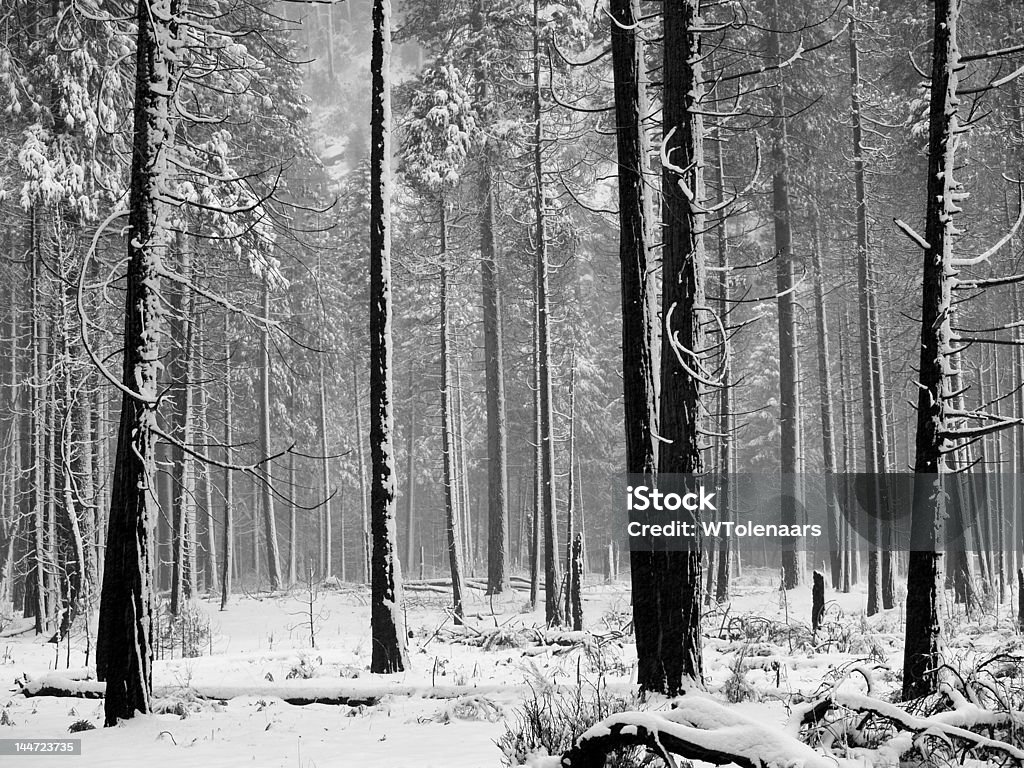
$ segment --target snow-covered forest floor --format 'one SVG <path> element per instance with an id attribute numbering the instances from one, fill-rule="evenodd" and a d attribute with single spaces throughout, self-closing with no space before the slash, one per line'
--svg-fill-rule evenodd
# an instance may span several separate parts
<path id="1" fill-rule="evenodd" d="M 48 683 L 89 691 L 83 632 L 58 649 L 33 633 L 30 622 L 9 618 L 0 636 L 0 670 L 5 678 L 0 738 L 66 738 L 73 723 L 87 721 L 97 728 L 73 734 L 82 740 L 82 756 L 4 758 L 4 764 L 76 766 L 256 766 L 386 768 L 477 768 L 502 765 L 506 759 L 496 743 L 525 701 L 552 684 L 609 700 L 633 695 L 636 657 L 629 629 L 628 585 L 594 580 L 584 586 L 585 634 L 543 631 L 543 611 L 527 612 L 525 590 L 497 606 L 473 589 L 466 629 L 453 627 L 444 608 L 450 600 L 444 587 L 412 581 L 405 596 L 413 670 L 392 677 L 369 674 L 370 644 L 368 589 L 350 585 L 323 586 L 312 600 L 315 648 L 311 647 L 309 592 L 301 587 L 284 594 L 239 596 L 225 612 L 214 601 L 198 600 L 184 645 L 196 657 L 182 658 L 180 631 L 159 650 L 153 683 L 163 712 L 104 729 L 101 700 L 24 694 Z M 826 620 L 815 638 L 809 629 L 811 588 L 800 588 L 781 598 L 775 573 L 748 569 L 736 585 L 732 604 L 706 613 L 704 658 L 711 694 L 763 722 L 785 724 L 791 709 L 851 667 L 873 670 L 874 696 L 889 699 L 901 665 L 903 625 L 900 607 L 866 619 L 864 592 L 829 593 Z M 1021 646 L 1008 613 L 955 619 L 955 638 L 949 641 L 951 657 L 987 656 Z M 347 697 L 352 704 L 292 704 L 284 701 Z M 843 684 L 864 693 L 866 680 L 858 673 Z M 647 708 L 667 708 L 667 702 L 651 701 Z"/>

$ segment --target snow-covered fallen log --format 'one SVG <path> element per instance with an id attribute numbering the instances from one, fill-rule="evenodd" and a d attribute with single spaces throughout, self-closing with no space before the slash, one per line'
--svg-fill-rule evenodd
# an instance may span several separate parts
<path id="1" fill-rule="evenodd" d="M 154 698 L 169 698 L 186 694 L 194 699 L 222 701 L 242 697 L 275 698 L 296 706 L 319 704 L 351 706 L 376 706 L 386 697 L 400 697 L 444 700 L 506 692 L 510 689 L 506 686 L 442 686 L 395 684 L 355 684 L 348 680 L 326 679 L 320 678 L 248 685 L 197 684 L 184 687 L 175 686 L 154 688 Z M 23 677 L 16 681 L 20 693 L 26 697 L 50 697 L 100 699 L 105 695 L 105 683 L 92 680 L 73 680 L 51 673 L 34 678 Z"/>
<path id="2" fill-rule="evenodd" d="M 87 679 L 84 669 L 82 674 L 73 674 L 69 675 L 49 673 L 32 678 L 24 677 L 20 678 L 15 681 L 20 693 L 27 697 L 50 696 L 68 698 L 101 699 L 105 693 L 105 683 L 99 682 L 94 679 Z"/>
<path id="3" fill-rule="evenodd" d="M 788 723 L 780 725 L 768 714 L 759 719 L 697 692 L 681 697 L 668 712 L 627 712 L 611 715 L 584 732 L 571 749 L 559 756 L 536 757 L 528 761 L 529 768 L 603 768 L 607 756 L 617 749 L 643 746 L 673 767 L 677 758 L 750 768 L 850 768 L 868 765 L 898 765 L 915 751 L 930 756 L 934 740 L 953 749 L 957 755 L 969 750 L 990 757 L 997 754 L 1007 764 L 1024 765 L 1024 749 L 995 737 L 993 728 L 1003 727 L 1012 732 L 1019 723 L 1012 713 L 987 711 L 947 685 L 943 690 L 952 708 L 929 716 L 913 715 L 898 705 L 855 692 L 832 690 L 828 695 L 795 708 Z M 858 733 L 873 719 L 886 721 L 892 729 L 873 746 L 854 749 L 849 758 L 831 750 L 837 736 L 844 733 L 854 746 L 866 743 Z M 802 733 L 819 746 L 813 747 L 800 738 Z"/>
<path id="4" fill-rule="evenodd" d="M 586 731 L 569 751 L 560 756 L 536 758 L 529 763 L 530 768 L 603 768 L 608 753 L 624 747 L 642 746 L 662 757 L 669 766 L 677 765 L 672 755 L 688 760 L 699 760 L 716 765 L 737 765 L 743 768 L 789 768 L 796 765 L 805 768 L 841 768 L 852 763 L 819 753 L 774 722 L 758 720 L 699 693 L 692 693 L 680 699 L 674 709 L 666 712 L 628 712 L 612 715 Z"/>

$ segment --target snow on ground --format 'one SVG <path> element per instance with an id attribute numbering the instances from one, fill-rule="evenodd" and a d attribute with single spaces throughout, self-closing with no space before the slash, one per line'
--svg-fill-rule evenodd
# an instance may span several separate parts
<path id="1" fill-rule="evenodd" d="M 158 658 L 154 668 L 154 688 L 175 712 L 138 718 L 118 728 L 102 729 L 102 701 L 20 695 L 14 679 L 47 674 L 80 677 L 86 663 L 84 638 L 73 638 L 71 656 L 36 637 L 27 622 L 19 620 L 0 633 L 0 671 L 6 682 L 0 704 L 6 715 L 0 727 L 0 739 L 65 738 L 72 723 L 85 719 L 98 728 L 73 734 L 82 740 L 82 756 L 40 756 L 3 758 L 3 765 L 108 767 L 167 766 L 286 766 L 294 768 L 481 768 L 503 764 L 495 741 L 506 727 L 503 721 L 539 681 L 574 685 L 578 674 L 594 674 L 594 657 L 579 646 L 494 643 L 489 649 L 456 640 L 489 632 L 543 626 L 543 611 L 524 612 L 524 592 L 494 607 L 477 591 L 468 604 L 470 631 L 453 628 L 445 615 L 446 595 L 425 588 L 406 593 L 412 669 L 400 675 L 371 676 L 368 591 L 348 585 L 321 591 L 317 604 L 316 648 L 310 648 L 305 592 L 237 597 L 226 612 L 213 601 L 200 600 L 197 608 L 209 618 L 211 631 L 199 658 Z M 826 626 L 814 645 L 809 640 L 810 590 L 801 588 L 781 599 L 774 573 L 748 569 L 730 606 L 707 614 L 705 661 L 711 693 L 721 695 L 740 678 L 763 703 L 745 702 L 738 707 L 764 718 L 764 701 L 785 722 L 785 703 L 795 691 L 810 697 L 836 667 L 874 661 L 899 669 L 903 615 L 899 607 L 867 620 L 863 615 L 864 593 L 831 594 Z M 630 690 L 635 679 L 635 651 L 628 638 L 616 634 L 628 620 L 628 585 L 590 581 L 584 590 L 586 627 L 605 639 L 600 661 L 611 689 Z M 993 647 L 1007 640 L 1010 620 L 993 618 L 959 627 L 974 647 Z M 375 705 L 290 704 L 271 694 L 282 690 L 312 698 L 330 692 L 371 698 Z M 874 674 L 882 693 L 892 683 L 892 673 L 883 669 Z M 208 698 L 196 701 L 190 690 Z"/>

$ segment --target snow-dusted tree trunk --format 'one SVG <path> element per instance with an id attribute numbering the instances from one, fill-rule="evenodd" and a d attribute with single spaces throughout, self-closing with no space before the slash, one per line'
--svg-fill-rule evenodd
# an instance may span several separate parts
<path id="1" fill-rule="evenodd" d="M 321 453 L 320 468 L 321 496 L 323 500 L 322 517 L 322 572 L 325 577 L 333 574 L 333 531 L 330 464 L 328 456 L 328 434 L 324 356 L 322 352 L 318 360 L 318 386 L 320 449 Z M 344 580 L 344 566 L 340 575 Z"/>
<path id="2" fill-rule="evenodd" d="M 841 513 L 835 481 L 837 467 L 835 451 L 835 432 L 832 394 L 833 382 L 830 361 L 830 342 L 828 318 L 825 304 L 824 275 L 822 266 L 823 246 L 820 223 L 817 211 L 815 211 L 813 226 L 813 237 L 812 260 L 815 322 L 817 334 L 817 357 L 823 464 L 825 473 L 826 493 L 826 521 L 832 589 L 840 589 L 842 581 L 842 548 L 840 540 Z"/>
<path id="3" fill-rule="evenodd" d="M 861 401 L 861 411 L 865 472 L 876 476 L 882 470 L 879 460 L 879 437 L 877 433 L 875 378 L 873 368 L 872 345 L 873 324 L 871 309 L 870 261 L 862 119 L 857 7 L 855 0 L 850 0 L 849 7 L 848 38 L 850 77 L 850 109 L 853 149 L 852 162 L 855 188 L 858 300 Z M 868 591 L 867 614 L 872 615 L 882 609 L 881 539 L 884 531 L 880 518 L 874 526 L 868 560 Z M 880 483 L 874 482 L 871 487 L 874 508 L 881 509 L 882 503 Z"/>
<path id="4" fill-rule="evenodd" d="M 289 517 L 288 560 L 289 564 L 288 585 L 296 585 L 298 578 L 298 551 L 299 547 L 298 526 L 297 505 L 295 497 L 297 486 L 297 473 L 295 452 L 290 452 L 288 458 L 288 482 L 286 486 L 289 490 L 287 505 Z"/>
<path id="5" fill-rule="evenodd" d="M 649 272 L 653 262 L 650 246 L 652 220 L 649 187 L 649 147 L 643 121 L 649 111 L 643 38 L 638 32 L 641 15 L 638 0 L 610 0 L 610 32 L 613 67 L 616 130 L 619 218 L 619 249 L 622 319 L 622 370 L 627 474 L 654 478 L 657 460 L 655 429 L 657 410 L 652 343 L 654 309 L 652 283 Z M 641 688 L 656 690 L 661 676 L 658 663 L 657 598 L 651 587 L 654 571 L 653 552 L 630 552 L 632 605 L 638 660 L 638 677 Z M 615 573 L 613 550 L 609 545 L 608 576 L 613 579 Z"/>
<path id="6" fill-rule="evenodd" d="M 271 382 L 272 368 L 270 354 L 270 324 L 271 320 L 270 297 L 271 277 L 269 273 L 263 275 L 262 294 L 262 315 L 263 321 L 260 337 L 260 406 L 260 428 L 259 432 L 261 453 L 263 458 L 271 456 Z M 267 570 L 270 590 L 277 590 L 281 588 L 280 558 L 276 519 L 271 483 L 273 483 L 268 462 L 266 469 L 266 479 L 261 485 L 261 494 L 260 503 L 267 561 Z M 256 576 L 258 582 L 259 573 L 257 568 Z"/>
<path id="7" fill-rule="evenodd" d="M 173 484 L 171 613 L 178 616 L 184 602 L 192 597 L 195 591 L 195 511 L 196 487 L 193 458 L 187 455 L 184 446 L 191 446 L 193 442 L 194 421 L 193 404 L 194 331 L 193 294 L 190 288 L 176 286 L 172 293 L 170 302 L 173 312 L 171 321 L 172 331 L 180 346 L 173 354 L 170 373 L 173 384 L 173 434 L 182 445 L 171 446 Z M 184 235 L 179 235 L 176 240 L 181 273 L 191 279 L 193 275 L 191 248 Z"/>
<path id="8" fill-rule="evenodd" d="M 405 506 L 406 554 L 404 562 L 405 567 L 410 573 L 414 572 L 416 523 L 415 518 L 415 459 L 415 447 L 417 419 L 416 399 L 414 393 L 415 380 L 414 366 L 410 365 L 409 374 L 409 423 L 407 432 L 406 451 L 406 483 Z"/>
<path id="9" fill-rule="evenodd" d="M 849 382 L 850 378 L 847 363 L 848 358 L 847 345 L 849 322 L 847 311 L 844 307 L 844 312 L 839 316 L 838 353 L 839 380 L 841 433 L 842 437 L 842 466 L 851 468 L 855 451 L 853 439 L 854 433 L 849 394 L 851 390 Z M 859 558 L 857 548 L 858 537 L 853 534 L 852 528 L 848 522 L 844 522 L 844 532 L 843 553 L 844 561 L 842 590 L 848 593 L 852 585 L 859 581 Z M 853 509 L 852 486 L 848 482 L 845 489 L 845 497 L 840 502 Z"/>
<path id="10" fill-rule="evenodd" d="M 225 468 L 223 478 L 224 501 L 223 556 L 221 583 L 221 610 L 225 610 L 230 602 L 235 565 L 234 528 L 234 471 Z M 233 400 L 230 331 L 230 314 L 226 312 L 224 323 L 224 351 L 225 368 L 223 382 L 223 445 L 225 465 L 230 465 L 232 460 L 234 434 L 233 433 Z"/>
<path id="11" fill-rule="evenodd" d="M 703 472 L 701 451 L 702 391 L 704 333 L 701 312 L 706 311 L 705 301 L 704 194 L 704 129 L 700 106 L 703 92 L 698 0 L 669 0 L 664 4 L 663 113 L 663 146 L 662 203 L 662 317 L 664 324 L 660 371 L 661 376 L 659 433 L 665 439 L 659 450 L 658 475 Z M 701 589 L 702 555 L 699 541 L 689 537 L 687 551 L 655 553 L 658 572 L 654 586 L 658 593 L 659 654 L 664 678 L 660 691 L 674 696 L 682 689 L 684 677 L 703 685 L 703 667 L 701 625 Z"/>
<path id="12" fill-rule="evenodd" d="M 561 625 L 563 618 L 560 598 L 561 574 L 558 542 L 556 492 L 554 466 L 553 403 L 551 365 L 551 327 L 549 307 L 549 276 L 546 207 L 543 161 L 544 142 L 541 64 L 539 0 L 534 0 L 533 69 L 534 88 L 533 101 L 534 136 L 533 156 L 534 172 L 535 255 L 537 315 L 538 368 L 540 395 L 540 415 L 541 476 L 545 585 L 545 621 L 550 626 Z"/>
<path id="13" fill-rule="evenodd" d="M 209 594 L 217 594 L 220 590 L 220 577 L 217 547 L 217 528 L 213 502 L 214 492 L 214 466 L 206 462 L 202 467 L 202 491 L 203 509 L 202 513 L 205 555 L 204 561 L 205 589 Z M 205 456 L 212 456 L 214 444 L 211 440 L 210 396 L 206 385 L 201 385 L 197 393 L 197 428 L 202 430 L 201 445 Z M 206 358 L 202 342 L 205 325 L 200 314 L 196 314 L 196 358 L 201 366 Z M 197 373 L 200 380 L 204 380 L 206 371 L 199 367 Z"/>
<path id="14" fill-rule="evenodd" d="M 530 606 L 536 608 L 539 597 L 541 561 L 543 500 L 542 466 L 541 409 L 539 363 L 540 358 L 538 336 L 539 320 L 538 315 L 537 284 L 534 280 L 532 373 L 533 405 L 533 434 L 534 438 L 533 453 L 533 508 L 531 532 L 530 565 Z"/>
<path id="15" fill-rule="evenodd" d="M 391 261 L 391 87 L 390 83 L 391 17 L 390 0 L 374 0 L 372 12 L 371 82 L 370 295 L 370 432 L 371 478 L 370 482 L 372 554 L 370 563 L 372 656 L 371 673 L 393 673 L 408 669 L 407 637 L 404 624 L 401 567 L 397 552 L 397 532 L 395 508 L 395 476 L 393 396 Z"/>
<path id="16" fill-rule="evenodd" d="M 725 338 L 722 341 L 721 383 L 719 397 L 718 432 L 718 473 L 725 475 L 731 474 L 734 460 L 733 441 L 732 365 Z M 717 242 L 718 270 L 718 300 L 716 310 L 722 323 L 726 323 L 730 307 L 730 288 L 731 282 L 727 222 L 724 218 L 718 225 Z M 733 556 L 738 558 L 738 551 L 732 552 L 730 536 L 722 536 L 719 545 L 715 600 L 721 604 L 729 600 Z M 716 208 L 724 209 L 725 197 L 724 147 L 720 129 L 716 136 L 715 168 Z M 727 482 L 722 484 L 719 499 L 719 513 L 723 521 L 729 521 L 732 515 L 729 486 Z"/>
<path id="17" fill-rule="evenodd" d="M 448 264 L 448 237 L 446 204 L 442 197 L 439 204 L 441 250 L 440 293 L 441 380 L 442 445 L 447 546 L 453 594 L 454 622 L 461 625 L 464 617 L 463 600 L 463 553 L 461 545 L 461 521 L 458 516 L 454 418 L 453 412 L 454 394 L 452 390 L 450 314 L 449 310 L 450 286 Z"/>
<path id="18" fill-rule="evenodd" d="M 799 499 L 799 485 L 795 477 L 799 470 L 799 418 L 798 351 L 794 265 L 792 250 L 791 209 L 789 190 L 789 169 L 785 85 L 781 76 L 771 89 L 771 136 L 772 192 L 779 348 L 779 381 L 780 465 L 782 484 L 782 514 L 780 523 L 790 525 L 797 524 L 797 506 Z M 782 60 L 779 30 L 786 26 L 782 20 L 779 0 L 771 0 L 769 7 L 768 60 L 777 66 Z M 795 588 L 800 582 L 799 558 L 793 542 L 784 541 L 782 547 L 782 579 L 785 590 Z"/>
<path id="19" fill-rule="evenodd" d="M 54 456 L 60 481 L 60 494 L 56 522 L 57 536 L 55 542 L 62 608 L 54 640 L 59 641 L 69 632 L 90 589 L 91 570 L 86 557 L 86 536 L 92 533 L 92 527 L 86 523 L 85 505 L 79 502 L 88 498 L 88 485 L 92 480 L 87 476 L 85 456 L 91 453 L 81 442 L 87 434 L 88 416 L 81 404 L 81 396 L 77 390 L 80 383 L 79 362 L 78 335 L 72 325 L 73 288 L 74 278 L 66 246 L 71 239 L 59 205 L 56 212 L 52 242 L 55 249 L 55 260 L 61 273 L 69 282 L 54 300 L 57 305 L 56 329 L 59 355 L 57 363 L 62 381 L 55 413 L 56 423 L 51 439 L 55 443 Z M 50 491 L 56 496 L 57 487 Z"/>
<path id="20" fill-rule="evenodd" d="M 500 594 L 509 590 L 509 532 L 506 410 L 505 405 L 504 364 L 501 295 L 497 264 L 498 249 L 495 233 L 495 207 L 496 187 L 491 146 L 485 144 L 482 153 L 479 186 L 479 195 L 481 207 L 479 219 L 487 433 L 488 519 L 487 590 L 489 594 Z M 479 51 L 475 62 L 478 87 L 477 98 L 481 112 L 489 118 L 494 118 L 491 87 L 491 74 L 485 66 L 486 51 Z M 477 0 L 474 10 L 473 22 L 475 31 L 482 39 L 485 27 L 484 0 Z"/>
<path id="21" fill-rule="evenodd" d="M 943 452 L 948 446 L 949 415 L 951 392 L 949 388 L 951 341 L 950 310 L 953 277 L 952 241 L 956 231 L 954 221 L 962 191 L 955 177 L 955 151 L 959 127 L 957 115 L 959 100 L 956 94 L 960 64 L 957 43 L 957 26 L 960 0 L 935 0 L 930 95 L 926 224 L 922 284 L 921 339 L 918 386 L 915 470 L 919 477 L 915 485 L 911 535 L 916 546 L 910 551 L 907 584 L 907 627 L 914 627 L 905 637 L 902 698 L 911 699 L 936 692 L 938 683 L 942 626 L 939 603 L 942 555 L 939 550 L 946 513 L 942 474 L 945 470 Z"/>
<path id="22" fill-rule="evenodd" d="M 483 309 L 486 406 L 487 410 L 488 470 L 488 593 L 499 594 L 509 590 L 509 542 L 507 456 L 507 427 L 505 411 L 504 366 L 501 296 L 497 266 L 497 247 L 494 234 L 495 190 L 491 161 L 488 156 L 484 162 L 481 192 L 483 207 L 481 214 L 481 272 Z"/>
<path id="23" fill-rule="evenodd" d="M 43 376 L 43 359 L 46 347 L 46 337 L 42 319 L 40 262 L 37 206 L 33 205 L 29 212 L 29 248 L 31 292 L 30 318 L 32 339 L 30 403 L 31 445 L 29 456 L 29 467 L 31 474 L 31 543 L 29 549 L 30 582 L 29 587 L 30 600 L 26 606 L 25 615 L 35 617 L 35 633 L 40 634 L 47 630 L 49 605 L 46 580 L 47 561 L 45 537 L 46 522 L 45 487 L 46 386 Z"/>
<path id="24" fill-rule="evenodd" d="M 355 413 L 356 435 L 360 437 L 357 441 L 357 465 L 360 505 L 361 535 L 360 557 L 363 577 L 367 583 L 371 580 L 371 554 L 370 531 L 371 523 L 368 516 L 366 478 L 365 454 L 361 437 L 363 433 L 360 401 L 358 367 L 354 357 L 352 363 L 353 405 Z M 372 507 L 372 497 L 370 503 Z"/>
<path id="25" fill-rule="evenodd" d="M 566 570 L 564 596 L 564 613 L 567 626 L 573 627 L 573 598 L 580 586 L 573 568 L 573 549 L 575 542 L 575 484 L 574 465 L 576 453 L 576 360 L 574 351 L 570 365 L 569 399 L 568 480 L 566 514 Z"/>
<path id="26" fill-rule="evenodd" d="M 153 430 L 156 425 L 161 338 L 164 324 L 164 307 L 160 293 L 162 261 L 166 247 L 167 223 L 162 191 L 169 171 L 167 155 L 174 138 L 170 112 L 174 89 L 178 0 L 140 0 L 136 17 L 137 29 L 133 146 L 129 191 L 128 266 L 126 279 L 121 412 L 111 501 L 96 651 L 98 677 L 107 683 L 104 704 L 106 726 L 116 725 L 119 720 L 150 711 L 152 687 L 153 584 L 152 533 L 156 510 L 154 494 L 155 459 Z"/>

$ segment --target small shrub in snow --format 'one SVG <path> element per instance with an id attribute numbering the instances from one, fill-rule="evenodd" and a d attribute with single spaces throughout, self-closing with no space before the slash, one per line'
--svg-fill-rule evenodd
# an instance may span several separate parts
<path id="1" fill-rule="evenodd" d="M 157 658 L 163 659 L 176 658 L 196 658 L 210 652 L 211 631 L 209 616 L 195 603 L 189 602 L 184 604 L 179 614 L 174 616 L 167 607 L 158 613 L 157 639 L 155 651 Z"/>
<path id="2" fill-rule="evenodd" d="M 306 656 L 302 656 L 298 664 L 292 666 L 286 676 L 286 679 L 310 679 L 317 676 L 319 669 L 322 664 L 322 660 L 318 657 L 315 662 Z"/>
<path id="3" fill-rule="evenodd" d="M 467 696 L 450 702 L 434 719 L 438 722 L 447 724 L 453 720 L 473 721 L 498 722 L 505 718 L 505 711 L 501 706 L 485 696 Z"/>
<path id="4" fill-rule="evenodd" d="M 753 686 L 746 680 L 745 667 L 746 649 L 744 648 L 736 657 L 730 667 L 730 673 L 722 688 L 722 693 L 730 703 L 737 703 L 749 700 L 757 700 L 757 693 Z"/>
<path id="5" fill-rule="evenodd" d="M 532 693 L 509 719 L 505 732 L 496 742 L 503 754 L 503 765 L 512 767 L 526 764 L 529 757 L 536 755 L 556 755 L 567 751 L 582 733 L 611 714 L 635 710 L 642 706 L 636 695 L 622 696 L 611 694 L 603 682 L 592 683 L 581 678 L 574 687 L 564 687 L 534 683 L 531 687 Z M 645 755 L 641 749 L 627 748 L 609 758 L 605 768 L 634 768 L 645 764 Z"/>
<path id="6" fill-rule="evenodd" d="M 89 721 L 82 719 L 83 720 L 78 720 L 71 724 L 68 729 L 69 733 L 75 733 L 94 729 L 97 727 Z"/>

